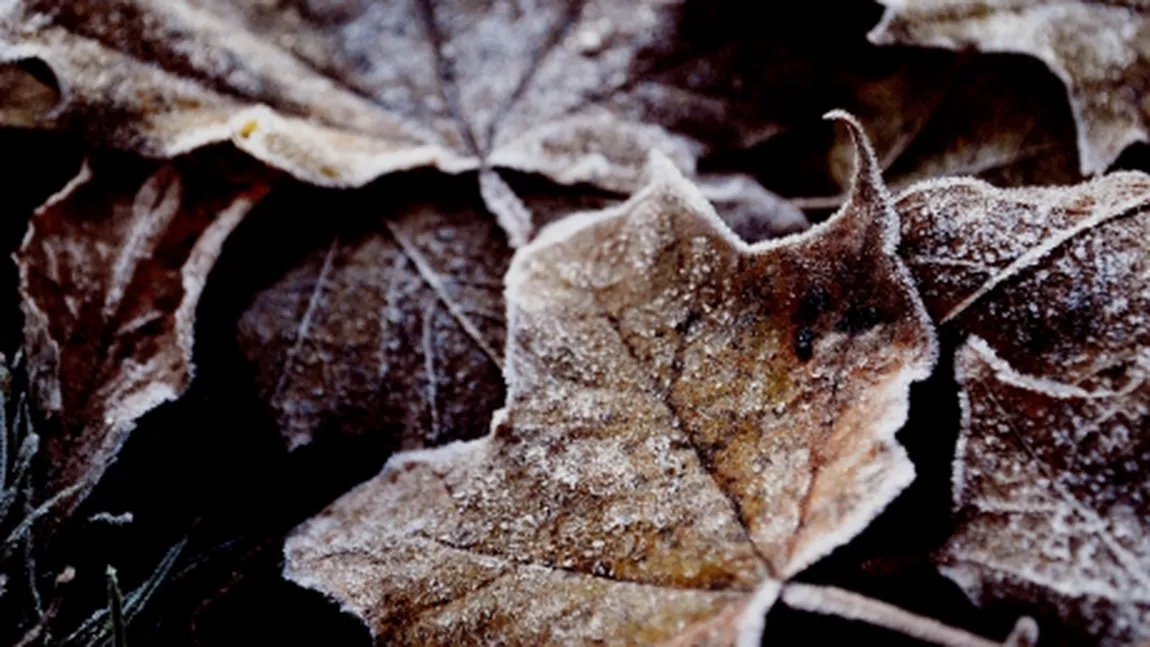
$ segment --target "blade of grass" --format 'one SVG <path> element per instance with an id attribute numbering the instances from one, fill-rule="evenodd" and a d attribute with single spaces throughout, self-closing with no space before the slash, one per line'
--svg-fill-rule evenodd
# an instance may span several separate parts
<path id="1" fill-rule="evenodd" d="M 108 597 L 109 625 L 113 638 L 114 647 L 126 647 L 126 627 L 124 613 L 124 600 L 120 590 L 115 568 L 109 565 L 106 570 Z"/>
<path id="2" fill-rule="evenodd" d="M 123 612 L 126 627 L 141 612 L 154 593 L 167 578 L 189 539 L 186 537 L 169 549 L 146 581 L 124 597 Z M 107 645 L 112 638 L 108 623 L 109 609 L 101 609 L 93 614 L 72 633 L 59 644 L 63 647 L 72 646 L 81 647 L 99 646 Z"/>

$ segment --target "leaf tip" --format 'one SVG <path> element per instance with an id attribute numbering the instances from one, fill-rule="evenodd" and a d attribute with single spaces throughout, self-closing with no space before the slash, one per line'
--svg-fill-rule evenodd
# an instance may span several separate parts
<path id="1" fill-rule="evenodd" d="M 846 126 L 854 145 L 856 182 L 858 177 L 869 180 L 871 184 L 881 185 L 881 168 L 878 162 L 876 154 L 864 128 L 855 116 L 842 109 L 835 109 L 823 114 L 824 119 L 838 122 Z"/>

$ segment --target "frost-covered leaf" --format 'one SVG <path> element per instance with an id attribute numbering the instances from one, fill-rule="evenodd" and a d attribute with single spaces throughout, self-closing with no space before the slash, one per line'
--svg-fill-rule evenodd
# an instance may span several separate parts
<path id="1" fill-rule="evenodd" d="M 1039 58 L 1065 83 L 1078 130 L 1079 152 L 1083 174 L 1103 172 L 1131 142 L 1148 140 L 1147 123 L 1150 113 L 1142 100 L 1150 67 L 1150 15 L 1144 3 L 1127 0 L 1112 2 L 1073 0 L 879 0 L 888 8 L 880 24 L 871 33 L 872 42 L 887 44 L 891 43 L 1026 54 Z"/>
<path id="2" fill-rule="evenodd" d="M 1150 471 L 1150 434 L 1146 433 L 1150 412 L 1150 364 L 1145 347 L 1133 381 L 1120 390 L 1094 388 L 1018 373 L 994 353 L 984 341 L 973 337 L 960 351 L 956 363 L 963 394 L 963 424 L 956 457 L 954 483 L 959 528 L 940 554 L 941 568 L 978 602 L 1009 601 L 1014 609 L 1021 600 L 1062 618 L 1065 644 L 1133 645 L 1150 639 Z"/>
<path id="3" fill-rule="evenodd" d="M 225 238 L 265 190 L 261 184 L 234 183 L 205 173 L 188 171 L 188 159 L 172 164 L 135 161 L 113 156 L 94 159 L 71 183 L 38 210 L 16 259 L 20 272 L 20 291 L 25 319 L 25 350 L 33 403 L 50 422 L 38 429 L 48 458 L 42 484 L 44 497 L 78 483 L 85 494 L 114 458 L 141 415 L 160 404 L 180 396 L 192 378 L 191 352 L 195 310 L 205 281 Z"/>
<path id="4" fill-rule="evenodd" d="M 903 223 L 900 253 L 914 275 L 927 308 L 935 319 L 980 336 L 1018 371 L 1074 383 L 1116 379 L 1150 344 L 1150 293 L 1142 288 L 1150 282 L 1150 266 L 1147 262 L 1150 240 L 1150 175 L 1125 171 L 1072 187 L 997 189 L 981 181 L 962 178 L 922 183 L 907 190 L 895 202 Z"/>
<path id="5" fill-rule="evenodd" d="M 456 0 L 237 2 L 230 0 L 119 0 L 98 3 L 49 0 L 13 0 L 0 9 L 0 61 L 43 61 L 55 76 L 62 97 L 58 107 L 45 111 L 44 91 L 12 93 L 16 108 L 0 109 L 2 122 L 48 126 L 76 124 L 103 141 L 152 156 L 168 156 L 213 142 L 229 141 L 260 159 L 309 182 L 327 186 L 358 186 L 392 171 L 430 164 L 452 172 L 481 166 L 539 173 L 563 184 L 588 183 L 623 193 L 637 189 L 648 150 L 659 149 L 687 173 L 712 143 L 737 144 L 773 129 L 754 101 L 739 102 L 740 87 L 723 87 L 724 75 L 707 75 L 712 87 L 690 88 L 715 51 L 675 53 L 682 0 L 646 0 L 634 2 L 543 0 L 475 3 Z M 509 201 L 491 200 L 487 207 L 508 218 Z"/>
<path id="6" fill-rule="evenodd" d="M 331 195 L 330 191 L 303 201 L 293 192 L 271 198 L 260 207 L 274 229 L 289 213 L 317 219 L 339 217 L 332 235 L 309 242 L 310 252 L 274 284 L 261 291 L 239 319 L 240 347 L 256 368 L 257 384 L 291 448 L 303 444 L 324 428 L 349 433 L 395 431 L 399 448 L 409 449 L 483 435 L 503 398 L 502 357 L 505 335 L 502 278 L 512 254 L 505 235 L 484 208 L 473 178 L 395 177 L 381 186 L 353 194 Z"/>
<path id="7" fill-rule="evenodd" d="M 394 176 L 354 193 L 282 190 L 261 204 L 257 217 L 268 229 L 299 228 L 306 248 L 275 283 L 260 290 L 239 321 L 239 346 L 256 368 L 258 387 L 292 448 L 306 443 L 320 432 L 393 434 L 399 448 L 410 449 L 483 435 L 489 427 L 491 413 L 503 403 L 502 359 L 505 341 L 503 278 L 512 252 L 506 232 L 485 209 L 474 178 L 413 172 Z M 726 222 L 739 233 L 758 241 L 808 226 L 801 212 L 746 178 L 725 176 L 705 189 L 730 205 Z M 577 187 L 562 187 L 533 176 L 517 178 L 514 191 L 523 196 L 533 215 L 560 219 L 574 212 L 614 203 L 614 195 Z M 340 220 L 331 227 L 308 225 L 335 213 Z"/>
<path id="8" fill-rule="evenodd" d="M 382 473 L 297 529 L 286 543 L 286 577 L 334 596 L 387 644 L 448 644 L 471 643 L 757 644 L 764 616 L 785 581 L 858 533 L 913 477 L 913 467 L 893 436 L 906 417 L 909 382 L 926 376 L 934 358 L 934 333 L 897 257 L 897 225 L 868 144 L 851 120 L 862 160 L 850 202 L 830 221 L 798 236 L 748 247 L 723 226 L 703 196 L 665 160 L 652 161 L 650 185 L 621 207 L 562 220 L 517 254 L 508 273 L 507 401 L 485 439 L 394 456 Z"/>
<path id="9" fill-rule="evenodd" d="M 917 184 L 895 202 L 903 220 L 900 252 L 915 276 L 928 309 L 936 319 L 972 337 L 959 352 L 956 365 L 964 403 L 962 428 L 953 471 L 958 530 L 939 556 L 945 571 L 977 602 L 1029 602 L 1034 613 L 1059 616 L 1065 624 L 1107 644 L 1126 644 L 1150 636 L 1150 553 L 1147 541 L 1150 483 L 1149 391 L 1146 386 L 1150 362 L 1150 175 L 1119 172 L 1070 188 L 997 189 L 976 180 L 959 179 Z"/>

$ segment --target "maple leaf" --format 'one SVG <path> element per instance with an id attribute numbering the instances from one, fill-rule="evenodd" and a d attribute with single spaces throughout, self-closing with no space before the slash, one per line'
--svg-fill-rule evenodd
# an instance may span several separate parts
<path id="1" fill-rule="evenodd" d="M 901 253 L 915 276 L 928 309 L 944 325 L 972 335 L 957 353 L 956 365 L 963 406 L 962 424 L 954 466 L 954 492 L 958 529 L 938 556 L 944 571 L 978 602 L 1021 601 L 1104 644 L 1125 644 L 1150 637 L 1150 554 L 1147 550 L 1150 451 L 1144 430 L 1150 411 L 1150 335 L 1147 252 L 1150 176 L 1140 173 L 1115 173 L 1075 187 L 1001 190 L 971 179 L 933 181 L 910 188 L 895 203 L 903 219 Z"/>
<path id="2" fill-rule="evenodd" d="M 17 254 L 30 391 L 34 403 L 52 424 L 39 430 L 48 459 L 41 489 L 50 493 L 77 486 L 73 506 L 91 489 L 118 452 L 140 416 L 160 404 L 177 398 L 187 387 L 192 375 L 192 338 L 196 307 L 205 282 L 225 238 L 266 190 L 261 184 L 239 185 L 184 168 L 192 161 L 169 164 L 135 161 L 113 156 L 95 158 L 60 192 L 48 200 L 33 216 L 28 233 Z"/>
<path id="3" fill-rule="evenodd" d="M 104 143 L 163 158 L 214 142 L 229 141 L 257 158 L 313 184 L 356 187 L 393 171 L 429 165 L 454 173 L 482 166 L 483 197 L 518 246 L 530 235 L 529 217 L 494 168 L 539 173 L 563 184 L 587 183 L 626 194 L 638 188 L 648 149 L 660 149 L 688 173 L 712 141 L 732 140 L 764 118 L 733 109 L 737 89 L 722 97 L 684 87 L 674 68 L 689 67 L 690 60 L 659 61 L 673 43 L 682 2 L 661 0 L 626 3 L 550 1 L 524 7 L 513 1 L 480 6 L 465 2 L 418 0 L 366 4 L 356 1 L 288 4 L 123 0 L 101 3 L 24 0 L 8 3 L 0 19 L 0 61 L 45 61 L 62 96 L 58 106 L 45 112 L 43 92 L 26 92 L 8 98 L 18 105 L 0 111 L 0 118 L 21 125 L 79 125 Z M 693 124 L 710 123 L 707 133 Z"/>
<path id="4" fill-rule="evenodd" d="M 932 329 L 894 251 L 898 228 L 871 151 L 855 121 L 843 115 L 859 142 L 859 170 L 849 204 L 830 221 L 798 236 L 748 247 L 726 230 L 699 192 L 664 160 L 653 159 L 651 184 L 622 207 L 571 217 L 552 226 L 516 255 L 505 281 L 508 306 L 507 403 L 485 439 L 396 455 L 378 477 L 353 491 L 295 531 L 286 544 L 286 577 L 334 596 L 391 644 L 588 642 L 710 644 L 757 643 L 764 617 L 786 580 L 859 532 L 913 477 L 913 466 L 893 437 L 906 417 L 909 383 L 927 376 L 936 352 Z"/>
<path id="5" fill-rule="evenodd" d="M 882 20 L 869 35 L 873 43 L 892 43 L 1027 54 L 1042 60 L 1065 84 L 1078 131 L 1078 144 L 1082 173 L 1098 174 L 1112 164 L 1130 143 L 1147 140 L 1147 113 L 1139 98 L 1150 61 L 1147 57 L 1146 34 L 1150 21 L 1143 6 L 1130 2 L 1101 3 L 1079 0 L 1048 2 L 1041 0 L 931 0 L 927 1 L 879 0 L 887 9 Z"/>

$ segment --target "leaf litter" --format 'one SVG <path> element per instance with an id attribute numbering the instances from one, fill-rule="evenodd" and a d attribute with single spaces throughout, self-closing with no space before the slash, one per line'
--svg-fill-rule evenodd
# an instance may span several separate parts
<path id="1" fill-rule="evenodd" d="M 837 586 L 802 582 L 806 568 L 859 533 L 903 489 L 914 471 L 894 435 L 906 417 L 909 382 L 926 377 L 935 356 L 934 325 L 963 410 L 954 462 L 952 534 L 931 559 L 986 613 L 1035 615 L 1048 641 L 1121 644 L 1146 638 L 1145 467 L 1145 175 L 1119 172 L 1076 187 L 1001 190 L 971 179 L 930 180 L 909 187 L 890 209 L 877 169 L 896 187 L 951 172 L 974 173 L 997 184 L 1068 184 L 1113 164 L 1138 166 L 1143 9 L 1127 3 L 888 2 L 871 41 L 964 49 L 962 55 L 869 46 L 861 38 L 874 7 L 838 9 L 830 25 L 816 6 L 768 12 L 692 2 L 383 2 L 112 2 L 99 5 L 18 0 L 0 6 L 0 125 L 82 133 L 92 151 L 84 172 L 36 213 L 19 256 L 30 400 L 42 447 L 0 462 L 21 473 L 20 570 L 5 558 L 0 594 L 9 609 L 27 578 L 35 611 L 3 634 L 31 644 L 78 626 L 59 592 L 93 578 L 61 561 L 50 530 L 85 538 L 61 522 L 100 480 L 142 415 L 189 388 L 194 311 L 223 241 L 252 207 L 265 222 L 301 209 L 342 220 L 241 309 L 235 336 L 258 398 L 291 448 L 331 430 L 392 438 L 381 446 L 409 450 L 486 432 L 484 439 L 396 455 L 381 474 L 300 527 L 289 541 L 287 575 L 334 596 L 379 635 L 410 642 L 477 641 L 759 642 L 764 612 L 778 600 L 795 609 L 866 621 L 930 643 L 997 644 Z M 839 104 L 857 113 L 878 144 L 851 174 L 851 147 L 819 134 L 812 117 Z M 747 246 L 716 220 L 713 208 L 747 242 L 807 229 L 797 204 L 819 209 L 842 205 L 845 195 L 785 201 L 800 175 L 816 176 L 829 194 L 855 186 L 842 213 L 798 236 Z M 305 206 L 287 177 L 212 166 L 217 144 L 227 144 L 310 185 L 358 190 L 323 194 Z M 131 497 L 77 516 L 97 520 L 109 508 L 142 529 L 154 523 Z M 1005 644 L 1034 644 L 1038 628 L 1023 617 Z M 57 576 L 52 598 L 41 598 L 37 561 Z M 36 190 L 13 185 L 14 210 Z M 415 167 L 439 183 L 411 184 Z"/>
<path id="2" fill-rule="evenodd" d="M 909 383 L 927 376 L 937 351 L 933 330 L 897 256 L 897 223 L 869 145 L 854 120 L 840 113 L 859 143 L 859 169 L 850 202 L 831 220 L 798 237 L 748 247 L 723 226 L 700 193 L 664 160 L 653 158 L 650 185 L 621 207 L 570 218 L 550 227 L 517 254 L 507 275 L 509 322 L 507 404 L 484 439 L 396 455 L 379 475 L 298 528 L 286 544 L 286 577 L 334 596 L 388 644 L 439 644 L 475 640 L 516 644 L 605 642 L 615 644 L 758 644 L 765 614 L 794 575 L 857 533 L 913 478 L 913 467 L 893 437 L 906 417 Z M 827 609 L 849 594 L 794 584 L 795 604 Z M 966 644 L 992 644 L 959 631 Z M 913 626 L 933 636 L 920 618 L 911 615 Z"/>

